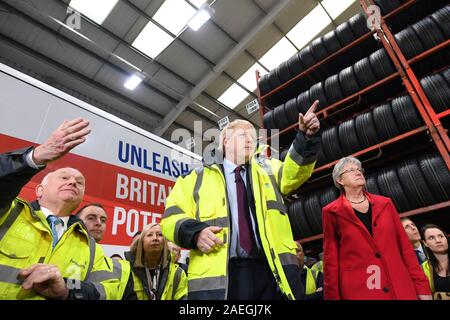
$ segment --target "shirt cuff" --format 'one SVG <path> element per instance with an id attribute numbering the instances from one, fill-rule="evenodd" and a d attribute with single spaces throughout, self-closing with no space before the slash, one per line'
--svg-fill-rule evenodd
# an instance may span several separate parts
<path id="1" fill-rule="evenodd" d="M 34 149 L 32 149 L 26 154 L 25 159 L 27 164 L 32 168 L 36 169 L 40 169 L 45 167 L 45 165 L 37 165 L 33 160 L 33 155 Z"/>

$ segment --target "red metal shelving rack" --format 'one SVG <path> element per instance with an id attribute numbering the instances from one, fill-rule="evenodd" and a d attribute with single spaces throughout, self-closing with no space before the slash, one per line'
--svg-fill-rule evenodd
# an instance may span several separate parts
<path id="1" fill-rule="evenodd" d="M 450 140 L 447 133 L 440 120 L 450 115 L 450 110 L 436 114 L 432 107 L 411 67 L 411 65 L 445 48 L 450 44 L 450 39 L 408 60 L 404 56 L 386 23 L 385 20 L 404 10 L 418 1 L 412 0 L 403 4 L 388 14 L 381 18 L 380 26 L 373 31 L 367 33 L 328 57 L 312 66 L 280 86 L 261 97 L 258 85 L 257 93 L 260 107 L 261 124 L 264 114 L 264 100 L 269 96 L 281 90 L 297 79 L 308 74 L 333 58 L 365 40 L 376 32 L 384 47 L 397 70 L 395 73 L 363 89 L 358 92 L 335 103 L 319 111 L 318 114 L 320 118 L 326 118 L 331 115 L 329 112 L 358 98 L 356 102 L 349 106 L 339 109 L 335 113 L 348 108 L 360 101 L 362 95 L 386 83 L 400 75 L 401 79 L 425 123 L 425 126 L 420 127 L 375 145 L 359 151 L 353 154 L 353 156 L 358 156 L 394 143 L 416 134 L 427 131 L 437 148 L 445 163 L 450 171 Z M 402 213 L 401 217 L 418 215 L 423 213 L 432 212 L 439 209 L 450 207 L 450 201 L 440 203 Z M 321 239 L 324 235 L 318 234 L 301 240 L 300 243 L 306 243 L 312 241 Z M 315 169 L 315 173 L 332 168 L 338 160 L 332 162 Z M 277 135 L 281 135 L 292 130 L 296 127 L 296 123 L 271 136 L 268 140 Z M 367 7 L 374 4 L 372 0 L 359 0 L 362 8 L 367 12 Z M 256 75 L 257 82 L 259 82 L 259 73 L 257 70 Z"/>

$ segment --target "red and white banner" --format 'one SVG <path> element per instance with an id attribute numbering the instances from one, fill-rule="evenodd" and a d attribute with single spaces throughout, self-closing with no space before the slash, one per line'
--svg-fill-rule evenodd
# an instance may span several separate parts
<path id="1" fill-rule="evenodd" d="M 73 167 L 82 172 L 86 179 L 86 192 L 82 205 L 88 202 L 99 202 L 105 207 L 108 216 L 106 232 L 102 242 L 108 256 L 114 253 L 122 254 L 128 249 L 133 235 L 147 224 L 155 221 L 159 222 L 163 214 L 165 201 L 178 176 L 201 164 L 201 158 L 192 153 L 81 101 L 57 90 L 4 65 L 0 64 L 0 140 L 0 153 L 42 143 L 65 120 L 81 117 L 89 120 L 92 133 L 88 136 L 88 140 L 61 159 L 52 163 L 43 171 L 35 176 L 23 189 L 20 196 L 30 201 L 35 199 L 35 187 L 47 173 L 62 167 Z"/>

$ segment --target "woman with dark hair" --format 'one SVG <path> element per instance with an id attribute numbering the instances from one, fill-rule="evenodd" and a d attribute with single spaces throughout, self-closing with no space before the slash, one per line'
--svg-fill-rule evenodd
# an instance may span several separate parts
<path id="1" fill-rule="evenodd" d="M 181 300 L 187 298 L 187 278 L 185 272 L 171 258 L 166 239 L 163 237 L 160 224 L 152 223 L 143 228 L 142 232 L 137 239 L 132 245 L 129 252 L 125 252 L 125 257 L 131 264 L 134 283 L 134 290 L 139 300 Z"/>
<path id="2" fill-rule="evenodd" d="M 428 254 L 429 260 L 423 263 L 422 267 L 428 279 L 435 299 L 445 299 L 450 299 L 450 279 L 449 256 L 449 239 L 447 233 L 439 226 L 432 224 L 424 225 L 421 230 L 423 240 Z"/>
<path id="3" fill-rule="evenodd" d="M 341 193 L 339 198 L 323 208 L 323 230 L 324 258 L 323 262 L 324 272 L 324 298 L 328 300 L 344 299 L 349 300 L 405 300 L 426 299 L 431 300 L 431 291 L 426 278 L 418 263 L 412 246 L 400 222 L 399 216 L 392 200 L 385 197 L 365 192 L 366 182 L 362 166 L 360 161 L 352 156 L 341 159 L 335 166 L 332 175 L 334 183 Z"/>

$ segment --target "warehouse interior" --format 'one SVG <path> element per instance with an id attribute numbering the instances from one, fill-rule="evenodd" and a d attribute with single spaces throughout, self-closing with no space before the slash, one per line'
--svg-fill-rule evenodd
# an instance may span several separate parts
<path id="1" fill-rule="evenodd" d="M 219 126 L 219 120 L 247 119 L 257 128 L 271 129 L 272 138 L 279 139 L 279 156 L 283 159 L 295 136 L 298 114 L 307 110 L 314 100 L 319 99 L 322 138 L 321 149 L 313 176 L 299 190 L 286 198 L 294 237 L 302 242 L 307 255 L 316 260 L 322 249 L 322 208 L 338 197 L 339 192 L 333 185 L 331 174 L 334 165 L 343 156 L 354 155 L 361 160 L 366 171 L 367 191 L 392 197 L 401 216 L 410 217 L 418 224 L 435 223 L 450 231 L 450 166 L 448 129 L 450 121 L 450 8 L 446 0 L 376 0 L 382 23 L 376 30 L 369 30 L 367 12 L 377 13 L 366 7 L 373 1 L 345 0 L 127 0 L 89 1 L 66 0 L 0 0 L 0 62 L 20 71 L 169 141 L 175 129 L 186 129 L 206 145 L 195 129 L 195 122 L 200 120 L 202 132 Z M 211 15 L 196 31 L 188 23 L 202 9 Z M 250 112 L 245 107 L 255 99 L 260 107 Z M 138 80 L 133 89 L 125 87 L 131 76 Z"/>

